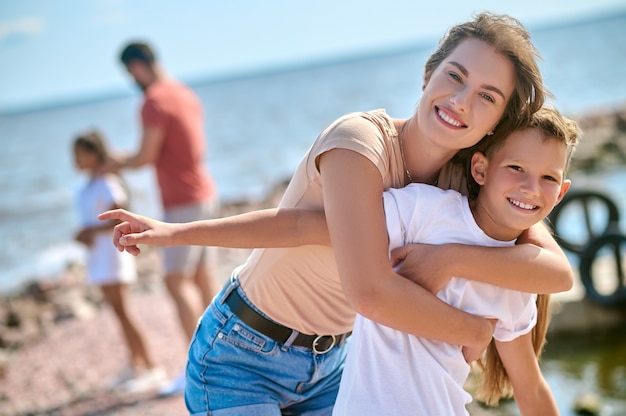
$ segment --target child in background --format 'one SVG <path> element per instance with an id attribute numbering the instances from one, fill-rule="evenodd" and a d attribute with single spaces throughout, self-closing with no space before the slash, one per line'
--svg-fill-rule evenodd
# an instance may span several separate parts
<path id="1" fill-rule="evenodd" d="M 137 275 L 134 259 L 126 253 L 119 253 L 111 244 L 111 240 L 115 221 L 99 222 L 96 216 L 105 209 L 127 207 L 128 200 L 127 193 L 120 177 L 113 174 L 97 174 L 107 159 L 107 150 L 102 136 L 96 131 L 90 131 L 76 138 L 73 147 L 75 162 L 78 168 L 88 174 L 89 179 L 77 196 L 78 209 L 83 227 L 76 235 L 76 240 L 88 247 L 87 276 L 89 284 L 98 285 L 105 300 L 112 308 L 119 322 L 130 357 L 129 364 L 118 376 L 108 382 L 108 388 L 129 393 L 136 393 L 160 387 L 166 380 L 166 375 L 163 369 L 156 367 L 146 347 L 143 335 L 127 311 L 129 285 L 136 281 Z"/>
<path id="2" fill-rule="evenodd" d="M 560 115 L 555 109 L 545 107 L 534 114 L 528 127 L 516 131 L 507 137 L 494 137 L 483 141 L 465 154 L 469 196 L 423 184 L 411 184 L 404 188 L 387 190 L 383 197 L 390 249 L 414 242 L 434 244 L 456 243 L 493 246 L 511 246 L 524 230 L 543 220 L 563 197 L 571 185 L 565 174 L 580 133 L 575 122 Z M 350 348 L 333 415 L 391 414 L 396 415 L 464 415 L 471 396 L 462 388 L 470 372 L 461 347 L 406 334 L 357 315 Z M 437 295 L 442 301 L 470 313 L 497 319 L 494 340 L 479 363 L 483 370 L 477 397 L 492 405 L 512 391 L 522 415 L 558 415 L 558 409 L 553 396 L 541 373 L 538 362 L 546 334 L 548 318 L 548 295 L 538 296 L 454 276 Z"/>

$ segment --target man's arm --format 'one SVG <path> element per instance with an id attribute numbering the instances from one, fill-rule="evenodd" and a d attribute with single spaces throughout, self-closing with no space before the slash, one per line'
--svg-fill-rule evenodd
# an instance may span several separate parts
<path id="1" fill-rule="evenodd" d="M 135 154 L 127 155 L 121 155 L 111 156 L 109 161 L 107 162 L 106 171 L 114 171 L 127 168 L 138 168 L 142 166 L 154 164 L 156 161 L 162 145 L 164 137 L 164 131 L 158 127 L 144 127 L 140 148 Z"/>

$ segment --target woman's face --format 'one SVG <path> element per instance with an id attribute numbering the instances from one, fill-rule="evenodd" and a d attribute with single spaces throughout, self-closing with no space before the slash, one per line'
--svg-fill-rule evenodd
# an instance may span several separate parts
<path id="1" fill-rule="evenodd" d="M 470 38 L 461 42 L 452 52 L 433 72 L 429 79 L 425 84 L 423 94 L 416 112 L 417 118 L 422 134 L 435 145 L 447 150 L 454 151 L 472 146 L 495 128 L 502 116 L 515 86 L 515 68 L 509 58 L 495 51 L 493 47 L 479 39 Z"/>

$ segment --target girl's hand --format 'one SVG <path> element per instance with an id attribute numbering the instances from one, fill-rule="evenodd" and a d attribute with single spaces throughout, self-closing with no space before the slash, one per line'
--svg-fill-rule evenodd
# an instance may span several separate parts
<path id="1" fill-rule="evenodd" d="M 440 291 L 447 283 L 452 276 L 445 272 L 445 265 L 452 259 L 446 258 L 445 245 L 413 244 L 409 244 L 392 250 L 390 257 L 393 267 L 399 265 L 396 272 L 411 281 L 423 287 L 427 290 L 434 294 Z"/>
<path id="2" fill-rule="evenodd" d="M 119 251 L 126 251 L 131 254 L 137 256 L 142 251 L 138 248 L 138 244 L 145 244 L 155 246 L 166 247 L 174 245 L 173 240 L 173 225 L 136 214 L 130 212 L 123 209 L 115 209 L 117 210 L 106 211 L 98 216 L 98 220 L 117 220 L 122 221 L 114 227 L 113 243 Z"/>
<path id="3" fill-rule="evenodd" d="M 84 228 L 78 232 L 75 238 L 76 240 L 77 241 L 89 247 L 93 244 L 93 240 L 94 236 L 93 230 L 89 228 Z"/>

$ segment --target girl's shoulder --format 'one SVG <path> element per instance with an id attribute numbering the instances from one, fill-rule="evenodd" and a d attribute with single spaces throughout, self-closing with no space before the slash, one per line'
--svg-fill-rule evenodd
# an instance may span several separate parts
<path id="1" fill-rule="evenodd" d="M 119 174 L 113 173 L 108 173 L 103 175 L 102 175 L 97 178 L 99 182 L 99 186 L 106 188 L 112 192 L 117 193 L 128 194 L 128 188 L 123 178 Z"/>
<path id="2" fill-rule="evenodd" d="M 101 175 L 95 176 L 92 180 L 93 183 L 97 183 L 101 186 L 105 186 L 116 185 L 122 182 L 122 180 L 119 174 L 113 173 L 106 173 Z"/>

